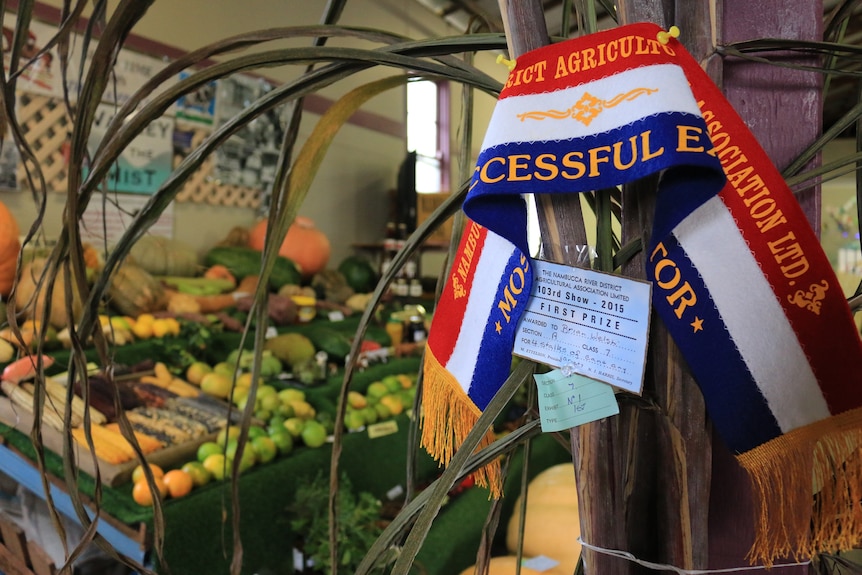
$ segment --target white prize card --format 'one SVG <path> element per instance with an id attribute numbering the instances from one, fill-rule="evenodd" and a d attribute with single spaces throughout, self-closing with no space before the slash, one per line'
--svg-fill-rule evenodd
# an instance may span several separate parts
<path id="1" fill-rule="evenodd" d="M 641 393 L 649 328 L 651 283 L 625 277 L 533 259 L 534 270 L 532 292 L 516 333 L 513 354 L 573 373 L 577 373 L 634 393 Z"/>

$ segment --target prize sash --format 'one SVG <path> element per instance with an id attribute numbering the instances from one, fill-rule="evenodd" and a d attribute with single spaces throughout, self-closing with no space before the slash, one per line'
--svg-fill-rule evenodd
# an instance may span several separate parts
<path id="1" fill-rule="evenodd" d="M 423 444 L 439 461 L 446 463 L 508 375 L 516 328 L 532 286 L 532 268 L 527 245 L 524 193 L 573 193 L 616 186 L 661 172 L 645 275 L 653 284 L 653 304 L 683 354 L 699 386 L 716 429 L 750 475 L 758 508 L 757 537 L 750 558 L 768 563 L 783 555 L 804 556 L 854 546 L 862 537 L 862 344 L 834 272 L 796 199 L 737 113 L 678 41 L 660 42 L 655 24 L 635 24 L 541 48 L 520 56 L 495 107 L 464 207 L 468 222 L 434 316 L 426 351 Z M 476 477 L 499 495 L 498 464 L 489 464 Z"/>

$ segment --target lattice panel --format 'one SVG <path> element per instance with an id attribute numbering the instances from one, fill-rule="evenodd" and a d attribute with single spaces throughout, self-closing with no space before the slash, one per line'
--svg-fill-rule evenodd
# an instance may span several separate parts
<path id="1" fill-rule="evenodd" d="M 28 142 L 43 171 L 48 191 L 65 193 L 68 173 L 68 138 L 71 126 L 65 107 L 61 100 L 38 94 L 20 93 L 17 105 L 18 118 Z M 175 199 L 179 202 L 202 203 L 216 205 L 255 208 L 260 207 L 262 194 L 260 190 L 248 187 L 229 185 L 220 185 L 210 176 L 214 170 L 214 159 L 208 159 L 197 172 L 193 174 Z M 26 190 L 28 186 L 25 169 L 22 164 L 16 173 L 19 187 Z M 192 146 L 197 146 L 207 135 L 207 130 L 196 130 Z M 175 158 L 176 166 L 181 158 Z"/>
<path id="2" fill-rule="evenodd" d="M 18 98 L 17 109 L 18 119 L 25 136 L 42 171 L 49 191 L 65 192 L 68 171 L 67 146 L 70 123 L 62 101 L 50 97 L 26 93 L 21 93 Z M 17 176 L 19 187 L 25 190 L 28 186 L 24 165 L 19 165 Z"/>

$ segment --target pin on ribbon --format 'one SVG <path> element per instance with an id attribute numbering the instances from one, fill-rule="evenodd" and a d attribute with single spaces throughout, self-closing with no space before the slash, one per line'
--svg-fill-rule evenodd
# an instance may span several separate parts
<path id="1" fill-rule="evenodd" d="M 506 58 L 501 54 L 497 56 L 496 63 L 499 64 L 504 64 L 511 72 L 515 68 L 516 64 L 516 59 L 510 59 L 512 60 Z"/>
<path id="2" fill-rule="evenodd" d="M 657 39 L 661 44 L 665 45 L 669 42 L 670 38 L 678 38 L 680 34 L 680 29 L 675 25 L 670 27 L 668 31 L 661 31 L 657 33 Z"/>

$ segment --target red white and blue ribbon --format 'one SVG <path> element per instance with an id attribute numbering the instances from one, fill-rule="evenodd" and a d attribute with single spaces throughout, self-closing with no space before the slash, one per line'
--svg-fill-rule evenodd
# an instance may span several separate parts
<path id="1" fill-rule="evenodd" d="M 469 220 L 435 314 L 426 351 L 423 444 L 438 459 L 446 463 L 508 374 L 516 327 L 530 292 L 533 274 L 526 239 L 526 212 L 522 193 L 576 193 L 619 185 L 661 172 L 645 274 L 653 283 L 653 304 L 683 353 L 702 392 L 716 429 L 751 475 L 761 507 L 758 538 L 751 557 L 769 562 L 781 554 L 808 555 L 862 539 L 862 343 L 831 267 L 794 196 L 737 114 L 678 41 L 659 42 L 659 27 L 639 23 L 541 48 L 519 57 L 494 110 L 464 208 Z M 491 465 L 476 479 L 498 493 L 498 470 Z M 812 515 L 811 501 L 816 490 L 817 512 Z"/>

